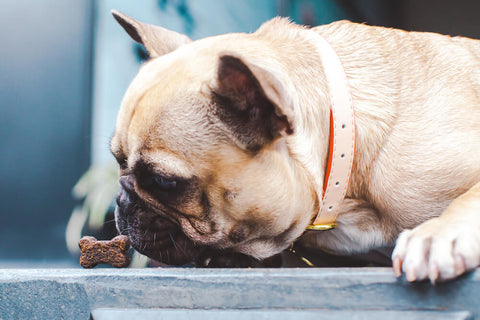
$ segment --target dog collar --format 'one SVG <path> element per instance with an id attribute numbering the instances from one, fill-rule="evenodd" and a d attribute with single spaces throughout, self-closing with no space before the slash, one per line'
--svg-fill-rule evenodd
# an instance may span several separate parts
<path id="1" fill-rule="evenodd" d="M 336 219 L 338 214 L 338 209 L 345 197 L 352 170 L 355 146 L 355 127 L 354 112 L 352 98 L 345 71 L 339 57 L 328 41 L 317 33 L 308 31 L 314 37 L 317 51 L 321 58 L 330 99 L 330 131 L 328 159 L 323 188 L 323 192 L 318 192 L 320 206 L 319 211 L 312 224 L 308 225 L 307 230 L 328 230 L 337 227 Z"/>

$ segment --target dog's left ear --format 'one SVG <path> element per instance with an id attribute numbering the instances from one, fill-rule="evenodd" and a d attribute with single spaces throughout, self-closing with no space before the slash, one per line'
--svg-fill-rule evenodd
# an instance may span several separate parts
<path id="1" fill-rule="evenodd" d="M 254 151 L 282 136 L 286 136 L 292 134 L 294 130 L 293 121 L 293 103 L 292 98 L 280 80 L 273 74 L 265 69 L 249 63 L 244 59 L 232 54 L 220 54 L 213 94 L 219 104 L 217 112 L 220 118 L 232 131 L 237 140 L 247 149 Z"/>
<path id="2" fill-rule="evenodd" d="M 124 29 L 129 34 L 131 38 L 145 47 L 151 58 L 155 58 L 173 51 L 182 45 L 191 42 L 190 38 L 182 34 L 157 26 L 138 21 L 129 16 L 112 9 L 111 13 L 117 21 Z"/>

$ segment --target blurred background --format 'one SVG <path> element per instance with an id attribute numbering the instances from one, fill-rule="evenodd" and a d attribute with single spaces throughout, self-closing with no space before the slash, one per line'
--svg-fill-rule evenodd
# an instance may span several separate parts
<path id="1" fill-rule="evenodd" d="M 108 147 L 116 116 L 124 91 L 146 57 L 145 50 L 131 40 L 111 17 L 110 10 L 116 9 L 145 22 L 155 24 L 184 33 L 193 39 L 229 32 L 252 32 L 263 22 L 278 15 L 291 17 L 295 22 L 312 26 L 342 19 L 410 30 L 429 31 L 480 38 L 480 3 L 476 0 L 389 0 L 143 0 L 139 1 L 123 0 L 44 0 L 38 1 L 16 0 L 0 0 L 0 267 L 35 266 L 77 266 L 76 243 L 82 234 L 93 234 L 104 239 L 112 237 L 115 231 L 112 219 L 112 201 L 117 189 L 117 169 Z"/>

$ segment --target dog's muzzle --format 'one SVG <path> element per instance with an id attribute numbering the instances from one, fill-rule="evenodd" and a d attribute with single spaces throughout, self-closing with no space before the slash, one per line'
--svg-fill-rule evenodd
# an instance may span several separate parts
<path id="1" fill-rule="evenodd" d="M 122 176 L 119 181 L 121 188 L 116 200 L 117 204 L 115 215 L 116 222 L 119 233 L 128 236 L 134 248 L 139 252 L 155 260 L 171 265 L 182 265 L 190 263 L 198 267 L 254 267 L 265 266 L 272 267 L 281 265 L 277 258 L 260 261 L 239 253 L 198 246 L 186 236 L 177 224 L 172 221 L 166 216 L 149 207 L 135 192 L 133 178 L 129 176 Z"/>
<path id="2" fill-rule="evenodd" d="M 116 200 L 117 204 L 115 215 L 116 222 L 119 233 L 128 236 L 132 243 L 132 246 L 139 252 L 153 259 L 172 265 L 182 265 L 191 261 L 197 257 L 199 251 L 191 240 L 186 237 L 178 226 L 166 217 L 158 213 L 153 209 L 148 207 L 140 198 L 135 191 L 132 176 L 122 176 L 119 181 L 121 188 Z"/>

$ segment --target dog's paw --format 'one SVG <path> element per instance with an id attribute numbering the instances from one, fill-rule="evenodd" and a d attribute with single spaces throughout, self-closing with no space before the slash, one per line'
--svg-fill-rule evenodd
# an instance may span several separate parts
<path id="1" fill-rule="evenodd" d="M 449 280 L 475 268 L 480 265 L 480 228 L 475 224 L 469 224 L 468 221 L 456 221 L 447 223 L 440 218 L 434 218 L 420 225 L 412 230 L 405 230 L 400 235 L 392 255 L 394 273 L 398 277 L 405 273 L 406 279 L 411 282 L 424 280 L 429 278 L 432 283 Z"/>

